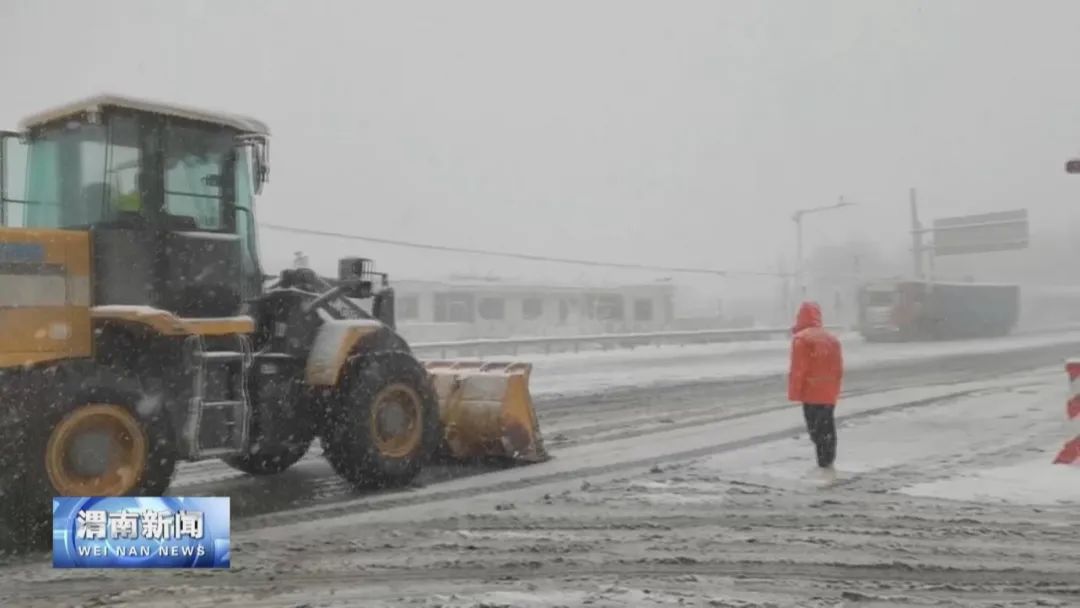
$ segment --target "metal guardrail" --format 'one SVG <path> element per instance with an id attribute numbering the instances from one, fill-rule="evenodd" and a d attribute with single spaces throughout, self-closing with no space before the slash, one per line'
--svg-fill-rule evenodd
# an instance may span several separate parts
<path id="1" fill-rule="evenodd" d="M 451 353 L 467 356 L 476 356 L 496 354 L 516 354 L 525 349 L 535 349 L 545 353 L 561 350 L 579 351 L 586 347 L 607 350 L 614 348 L 632 349 L 639 346 L 670 344 L 680 345 L 709 343 L 764 340 L 771 338 L 790 337 L 791 327 L 770 327 L 766 328 L 748 328 L 609 334 L 460 340 L 410 344 L 417 354 L 437 354 L 444 359 Z M 845 328 L 834 326 L 826 326 L 831 330 L 841 330 Z"/>
<path id="2" fill-rule="evenodd" d="M 507 354 L 515 355 L 524 350 L 547 353 L 568 351 L 579 352 L 584 349 L 632 349 L 640 346 L 679 345 L 766 340 L 772 338 L 790 338 L 790 327 L 724 329 L 564 336 L 505 338 L 411 343 L 411 348 L 419 355 L 437 355 L 441 358 L 447 358 L 450 353 L 460 356 L 477 356 Z M 1074 324 L 1018 329 L 1013 332 L 1014 336 L 1080 331 L 1080 324 Z M 830 325 L 825 328 L 835 332 L 852 331 L 849 327 Z"/>

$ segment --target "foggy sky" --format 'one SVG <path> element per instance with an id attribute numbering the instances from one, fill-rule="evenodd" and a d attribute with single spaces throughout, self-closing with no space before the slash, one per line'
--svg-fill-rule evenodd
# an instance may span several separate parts
<path id="1" fill-rule="evenodd" d="M 860 238 L 898 248 L 906 241 L 908 187 L 919 188 L 924 218 L 1028 207 L 1034 236 L 1080 218 L 1080 180 L 1063 174 L 1064 159 L 1080 151 L 1080 84 L 1075 63 L 1080 57 L 1080 3 L 1067 1 L 797 1 L 381 2 L 191 1 L 187 2 L 2 0 L 0 14 L 4 85 L 0 90 L 0 126 L 9 127 L 32 111 L 105 90 L 258 116 L 273 128 L 272 174 L 257 212 L 263 221 L 433 243 L 658 264 L 775 270 L 779 256 L 793 256 L 794 209 L 833 204 L 841 194 L 862 206 L 806 218 L 806 249 Z M 424 277 L 459 270 L 548 277 L 562 273 L 601 278 L 633 274 L 499 261 L 263 232 L 260 249 L 267 266 L 286 264 L 302 248 L 317 265 L 330 268 L 338 255 L 367 254 L 397 276 Z"/>

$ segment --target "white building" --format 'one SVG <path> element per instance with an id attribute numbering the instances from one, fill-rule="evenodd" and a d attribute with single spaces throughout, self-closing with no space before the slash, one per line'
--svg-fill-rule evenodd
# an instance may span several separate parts
<path id="1" fill-rule="evenodd" d="M 530 284 L 499 280 L 473 279 L 451 282 L 401 280 L 392 282 L 396 295 L 396 316 L 400 331 L 411 341 L 428 341 L 519 336 L 538 336 L 657 331 L 669 328 L 672 324 L 674 286 L 666 283 L 605 287 Z"/>

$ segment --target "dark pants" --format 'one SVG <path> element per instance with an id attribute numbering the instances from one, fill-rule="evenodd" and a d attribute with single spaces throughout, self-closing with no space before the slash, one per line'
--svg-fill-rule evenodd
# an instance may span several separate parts
<path id="1" fill-rule="evenodd" d="M 837 437 L 834 418 L 834 408 L 827 405 L 813 404 L 804 404 L 804 413 L 809 434 L 816 448 L 817 463 L 821 467 L 831 467 L 836 458 Z"/>

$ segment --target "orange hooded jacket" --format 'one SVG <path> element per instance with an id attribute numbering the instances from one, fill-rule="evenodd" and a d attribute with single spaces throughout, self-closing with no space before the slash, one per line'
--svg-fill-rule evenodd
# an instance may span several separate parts
<path id="1" fill-rule="evenodd" d="M 820 308 L 815 302 L 804 302 L 799 309 L 795 325 L 792 330 L 794 335 L 792 343 L 788 393 L 789 400 L 797 402 L 822 405 L 835 405 L 841 389 L 843 370 L 842 350 L 839 340 L 822 327 L 822 318 Z"/>

